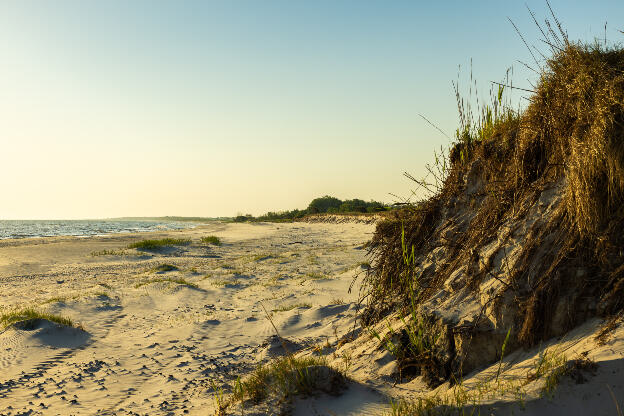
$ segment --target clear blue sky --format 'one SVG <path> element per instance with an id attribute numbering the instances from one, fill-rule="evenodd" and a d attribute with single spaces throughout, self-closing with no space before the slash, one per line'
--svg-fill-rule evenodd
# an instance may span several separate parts
<path id="1" fill-rule="evenodd" d="M 466 86 L 470 62 L 482 93 L 487 93 L 489 80 L 501 80 L 509 66 L 514 68 L 514 85 L 525 86 L 536 77 L 516 61 L 532 61 L 528 52 L 506 17 L 511 17 L 529 42 L 541 48 L 537 31 L 522 1 L 434 2 L 402 1 L 89 1 L 17 0 L 0 2 L 0 124 L 2 145 L 0 218 L 82 218 L 165 215 L 219 216 L 305 207 L 312 198 L 323 195 L 391 201 L 390 193 L 408 197 L 412 184 L 401 176 L 404 170 L 421 176 L 434 151 L 449 141 L 417 116 L 420 112 L 450 134 L 457 126 L 456 104 L 451 84 L 462 65 L 460 80 Z M 573 40 L 603 37 L 605 20 L 609 41 L 623 41 L 624 3 L 620 1 L 551 1 L 552 6 Z M 544 1 L 526 1 L 541 20 L 549 16 Z"/>

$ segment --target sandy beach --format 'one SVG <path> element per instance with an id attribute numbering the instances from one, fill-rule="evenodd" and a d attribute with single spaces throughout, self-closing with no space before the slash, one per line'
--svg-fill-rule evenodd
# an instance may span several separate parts
<path id="1" fill-rule="evenodd" d="M 11 326 L 0 334 L 0 414 L 212 414 L 214 403 L 211 382 L 221 385 L 249 372 L 281 348 L 263 308 L 267 309 L 283 337 L 290 341 L 293 352 L 319 344 L 335 343 L 353 329 L 358 294 L 357 283 L 350 293 L 349 286 L 366 267 L 365 251 L 361 247 L 369 238 L 374 226 L 365 224 L 224 224 L 216 223 L 185 230 L 159 233 L 123 234 L 87 238 L 61 237 L 0 241 L 0 279 L 3 289 L 0 305 L 3 312 L 26 306 L 70 318 L 85 330 L 43 324 L 29 331 Z M 125 248 L 130 244 L 145 238 L 191 238 L 191 244 L 149 252 Z M 207 235 L 219 236 L 221 246 L 200 243 L 200 238 Z M 154 269 L 163 263 L 175 266 L 175 271 L 159 272 Z M 118 250 L 115 255 L 94 255 L 103 250 Z M 167 280 L 183 279 L 196 287 Z"/>
<path id="2" fill-rule="evenodd" d="M 231 404 L 225 414 L 376 415 L 391 411 L 391 400 L 442 400 L 446 397 L 466 397 L 468 412 L 472 400 L 490 414 L 514 414 L 521 410 L 533 415 L 595 414 L 616 415 L 616 403 L 624 393 L 623 372 L 624 328 L 617 323 L 602 340 L 596 338 L 606 323 L 594 318 L 568 334 L 529 350 L 520 349 L 506 355 L 502 361 L 466 374 L 460 384 L 448 382 L 431 391 L 420 377 L 401 380 L 395 357 L 372 333 L 388 340 L 390 327 L 402 327 L 395 314 L 364 330 L 356 320 L 360 281 L 369 266 L 364 245 L 370 238 L 374 224 L 346 223 L 213 223 L 186 230 L 82 238 L 57 237 L 0 241 L 0 279 L 3 289 L 0 306 L 3 313 L 28 307 L 72 319 L 73 328 L 40 320 L 30 327 L 15 323 L 0 332 L 0 415 L 40 414 L 45 415 L 87 414 L 110 415 L 143 415 L 216 414 L 219 395 L 229 396 L 238 378 L 244 379 L 260 365 L 285 355 L 284 346 L 298 357 L 325 357 L 327 364 L 346 376 L 347 385 L 334 395 L 321 392 L 284 401 L 269 397 L 260 403 Z M 147 251 L 126 248 L 137 241 L 162 238 L 191 239 L 188 244 Z M 569 370 L 547 391 L 549 378 L 532 378 L 541 361 L 556 367 L 561 360 Z M 221 245 L 207 244 L 200 239 L 209 235 L 219 237 Z"/>

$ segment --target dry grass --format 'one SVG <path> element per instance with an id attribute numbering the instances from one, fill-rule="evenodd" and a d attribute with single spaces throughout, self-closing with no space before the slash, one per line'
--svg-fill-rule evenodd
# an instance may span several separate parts
<path id="1" fill-rule="evenodd" d="M 504 231 L 503 225 L 528 223 L 527 214 L 547 189 L 563 195 L 550 215 L 532 222 L 512 267 L 505 271 L 505 287 L 497 299 L 507 296 L 515 298 L 516 318 L 512 328 L 510 344 L 531 346 L 554 335 L 555 308 L 564 302 L 568 313 L 562 327 L 568 330 L 593 315 L 609 316 L 624 310 L 624 258 L 620 248 L 624 246 L 624 48 L 569 42 L 564 34 L 549 33 L 552 57 L 545 62 L 527 108 L 520 113 L 509 110 L 504 103 L 501 89 L 493 94 L 492 104 L 483 107 L 476 121 L 458 97 L 461 123 L 456 135 L 457 140 L 448 154 L 438 155 L 436 166 L 429 168 L 430 179 L 416 182 L 432 192 L 428 199 L 390 214 L 386 220 L 379 223 L 369 247 L 373 265 L 364 280 L 363 295 L 368 305 L 362 315 L 364 325 L 377 322 L 392 311 L 404 311 L 404 316 L 440 291 L 452 273 L 461 268 L 465 270 L 464 285 L 478 293 L 480 284 L 495 270 L 491 259 L 482 259 L 478 253 L 492 241 L 509 241 L 514 227 Z M 441 246 L 445 252 L 430 269 L 421 267 L 428 254 Z"/>

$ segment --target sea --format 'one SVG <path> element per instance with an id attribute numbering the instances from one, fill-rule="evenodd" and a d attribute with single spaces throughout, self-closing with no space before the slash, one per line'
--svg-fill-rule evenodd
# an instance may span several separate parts
<path id="1" fill-rule="evenodd" d="M 147 220 L 119 220 L 113 219 L 111 220 L 0 220 L 0 239 L 24 238 L 33 237 L 68 236 L 97 236 L 116 233 L 127 233 L 168 230 L 172 230 L 195 227 L 198 223 L 183 222 L 179 221 Z"/>

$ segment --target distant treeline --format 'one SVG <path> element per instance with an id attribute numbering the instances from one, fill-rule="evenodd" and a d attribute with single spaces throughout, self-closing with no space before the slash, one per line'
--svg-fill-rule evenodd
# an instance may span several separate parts
<path id="1" fill-rule="evenodd" d="M 390 210 L 390 207 L 380 202 L 374 201 L 369 202 L 359 199 L 343 200 L 330 196 L 324 196 L 312 200 L 306 209 L 296 209 L 289 211 L 269 212 L 256 218 L 249 214 L 245 215 L 239 215 L 234 218 L 234 222 L 255 221 L 291 221 L 305 216 L 310 214 L 331 213 L 372 213 Z"/>

